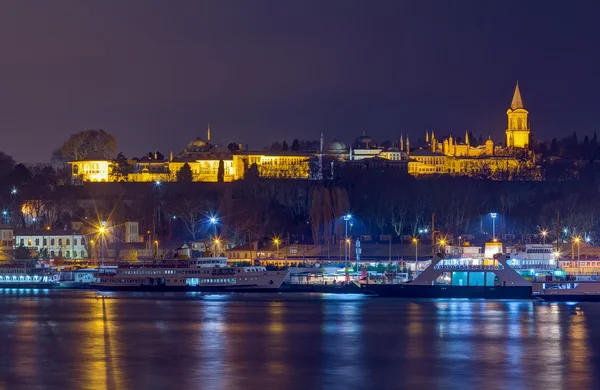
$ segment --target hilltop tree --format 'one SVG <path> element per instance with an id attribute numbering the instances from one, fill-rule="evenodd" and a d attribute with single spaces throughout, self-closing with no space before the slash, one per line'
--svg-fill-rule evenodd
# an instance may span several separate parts
<path id="1" fill-rule="evenodd" d="M 191 168 L 189 164 L 185 163 L 182 167 L 177 173 L 177 181 L 183 183 L 191 183 L 193 180 L 193 176 Z"/>
<path id="2" fill-rule="evenodd" d="M 291 146 L 291 151 L 299 151 L 300 148 L 299 141 L 298 139 L 294 139 Z"/>
<path id="3" fill-rule="evenodd" d="M 289 147 L 288 146 L 287 141 L 284 140 L 282 144 L 282 149 L 280 150 L 285 151 L 289 151 Z"/>
<path id="4" fill-rule="evenodd" d="M 57 151 L 53 153 L 53 160 L 63 162 L 80 160 L 86 158 L 90 153 L 94 152 L 98 153 L 103 157 L 109 159 L 115 156 L 117 147 L 117 138 L 102 129 L 96 130 L 91 129 L 72 134 Z"/>
<path id="5" fill-rule="evenodd" d="M 10 156 L 2 152 L 0 152 L 0 178 L 3 178 L 9 175 L 13 170 L 15 166 L 15 160 Z"/>
<path id="6" fill-rule="evenodd" d="M 127 180 L 127 176 L 130 172 L 129 165 L 125 156 L 120 152 L 112 162 L 112 169 L 109 175 L 111 180 L 119 182 L 119 181 L 123 181 Z"/>

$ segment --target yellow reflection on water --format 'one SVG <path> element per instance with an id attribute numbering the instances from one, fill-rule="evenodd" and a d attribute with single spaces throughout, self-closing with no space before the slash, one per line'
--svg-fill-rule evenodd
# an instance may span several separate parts
<path id="1" fill-rule="evenodd" d="M 269 316 L 268 331 L 269 331 L 267 356 L 268 354 L 267 369 L 270 375 L 277 375 L 275 376 L 285 375 L 287 368 L 285 365 L 285 358 L 283 348 L 283 335 L 284 329 L 283 318 L 285 310 L 285 306 L 283 302 L 278 302 L 274 301 L 269 303 L 268 310 Z"/>
<path id="2" fill-rule="evenodd" d="M 570 325 L 568 331 L 568 357 L 567 362 L 569 375 L 568 380 L 569 384 L 568 388 L 579 389 L 585 389 L 592 388 L 591 379 L 592 373 L 590 369 L 590 351 L 589 349 L 585 313 L 578 307 L 572 309 L 570 320 Z"/>
<path id="3" fill-rule="evenodd" d="M 105 297 L 97 296 L 94 301 L 90 301 L 87 308 L 89 308 L 88 317 L 90 319 L 85 328 L 86 335 L 83 339 L 83 345 L 77 347 L 84 356 L 85 365 L 84 374 L 85 378 L 80 384 L 82 389 L 88 389 L 92 390 L 101 389 L 105 389 L 109 390 L 125 388 L 122 374 L 120 370 L 121 365 L 119 361 L 120 356 L 117 352 L 115 337 L 117 331 L 113 317 L 115 306 L 119 304 L 116 300 Z"/>

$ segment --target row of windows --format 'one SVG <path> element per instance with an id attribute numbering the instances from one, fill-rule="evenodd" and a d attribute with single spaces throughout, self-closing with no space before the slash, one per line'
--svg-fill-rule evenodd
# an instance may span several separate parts
<path id="1" fill-rule="evenodd" d="M 577 262 L 579 261 L 575 261 L 573 262 L 561 262 L 562 266 L 565 267 L 600 267 L 600 261 L 583 261 Z M 577 264 L 580 263 L 579 265 Z"/>
<path id="2" fill-rule="evenodd" d="M 32 246 L 34 242 L 36 247 L 40 245 L 40 240 L 41 239 L 37 238 L 35 240 L 31 239 L 27 239 L 27 246 Z M 47 246 L 48 239 L 47 238 L 43 238 L 42 242 L 42 246 Z M 71 245 L 71 241 L 68 237 L 64 241 L 64 245 Z M 51 238 L 50 241 L 50 246 L 54 246 L 56 242 L 55 238 Z M 63 245 L 63 240 L 64 239 L 60 238 L 58 240 L 57 239 L 59 247 Z M 21 238 L 20 241 L 20 245 L 23 246 L 25 245 L 25 239 Z M 73 241 L 73 245 L 78 245 L 78 239 L 74 237 Z M 85 241 L 82 237 L 81 241 L 81 245 L 85 245 Z"/>
<path id="3" fill-rule="evenodd" d="M 170 274 L 174 274 L 177 272 L 174 270 L 163 270 L 143 269 L 138 270 L 134 270 L 120 271 L 120 274 L 124 274 L 131 275 L 129 274 L 142 275 L 153 275 Z M 180 274 L 210 274 L 210 269 L 204 270 L 178 270 L 177 273 Z"/>
<path id="4" fill-rule="evenodd" d="M 199 283 L 202 284 L 212 284 L 223 283 L 236 284 L 236 279 L 234 278 L 225 278 L 227 279 L 219 278 L 215 279 L 209 278 L 205 278 L 207 279 L 199 279 Z"/>

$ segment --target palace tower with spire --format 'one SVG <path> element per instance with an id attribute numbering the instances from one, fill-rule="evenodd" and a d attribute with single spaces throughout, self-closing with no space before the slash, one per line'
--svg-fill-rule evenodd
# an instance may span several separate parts
<path id="1" fill-rule="evenodd" d="M 528 112 L 524 107 L 518 83 L 517 82 L 510 108 L 507 111 L 508 126 L 506 132 L 506 147 L 511 148 L 521 148 L 528 149 L 530 142 L 530 130 L 528 120 Z"/>

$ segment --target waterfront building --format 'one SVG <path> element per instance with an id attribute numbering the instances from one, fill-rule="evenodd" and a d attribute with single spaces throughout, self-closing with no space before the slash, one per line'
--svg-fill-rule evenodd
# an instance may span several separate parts
<path id="1" fill-rule="evenodd" d="M 49 258 L 62 257 L 66 259 L 85 259 L 88 255 L 88 247 L 89 243 L 83 234 L 75 232 L 70 232 L 63 230 L 53 230 L 31 231 L 24 230 L 15 232 L 14 246 L 17 247 L 21 246 L 35 250 L 39 253 L 46 250 Z"/>
<path id="2" fill-rule="evenodd" d="M 14 237 L 13 238 L 14 233 L 14 229 L 11 226 L 3 224 L 0 224 L 0 250 L 5 249 L 12 249 L 13 247 Z"/>

